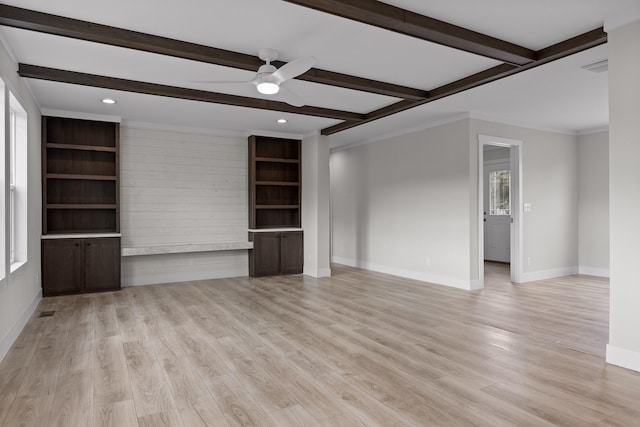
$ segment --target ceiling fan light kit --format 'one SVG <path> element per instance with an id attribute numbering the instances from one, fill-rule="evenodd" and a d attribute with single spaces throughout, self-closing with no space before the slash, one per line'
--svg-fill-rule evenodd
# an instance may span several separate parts
<path id="1" fill-rule="evenodd" d="M 242 84 L 253 84 L 259 93 L 265 95 L 274 95 L 280 93 L 279 98 L 284 102 L 293 106 L 300 107 L 305 105 L 304 101 L 289 89 L 281 84 L 307 72 L 314 64 L 316 60 L 315 57 L 311 57 L 299 58 L 285 64 L 278 69 L 270 63 L 278 59 L 278 52 L 274 49 L 264 48 L 259 51 L 258 57 L 266 63 L 260 66 L 255 77 L 251 80 L 247 82 L 231 81 L 233 82 L 207 81 L 203 81 L 200 83 L 221 84 L 233 85 Z"/>
<path id="2" fill-rule="evenodd" d="M 260 76 L 261 81 L 257 82 L 256 86 L 258 91 L 262 94 L 267 95 L 272 95 L 278 93 L 281 87 L 277 84 L 266 80 L 264 77 L 269 77 L 267 76 Z"/>

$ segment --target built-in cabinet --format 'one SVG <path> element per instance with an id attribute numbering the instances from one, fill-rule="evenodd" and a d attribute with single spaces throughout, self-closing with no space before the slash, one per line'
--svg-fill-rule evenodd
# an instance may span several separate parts
<path id="1" fill-rule="evenodd" d="M 250 252 L 249 265 L 249 273 L 251 277 L 278 275 L 293 274 L 298 274 L 302 273 L 303 267 L 303 231 L 281 231 L 279 232 L 251 232 L 248 239 L 253 242 L 254 246 Z"/>
<path id="2" fill-rule="evenodd" d="M 119 187 L 119 123 L 56 117 L 43 117 L 42 122 L 42 277 L 44 295 L 51 295 L 120 289 Z"/>
<path id="3" fill-rule="evenodd" d="M 78 238 L 43 239 L 42 246 L 43 269 L 42 271 L 44 296 L 107 291 L 120 289 L 120 239 L 116 237 Z"/>
<path id="4" fill-rule="evenodd" d="M 301 223 L 301 140 L 258 136 L 250 136 L 249 141 L 249 241 L 254 242 L 254 248 L 249 251 L 249 272 L 251 276 L 260 276 L 301 273 L 303 264 L 303 234 L 300 229 Z"/>

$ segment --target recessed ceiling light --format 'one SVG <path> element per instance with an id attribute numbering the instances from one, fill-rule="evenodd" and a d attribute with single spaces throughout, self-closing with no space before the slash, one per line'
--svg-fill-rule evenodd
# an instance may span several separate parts
<path id="1" fill-rule="evenodd" d="M 281 124 L 285 124 L 289 121 L 285 120 L 287 119 L 281 118 L 277 120 L 277 123 Z"/>
<path id="2" fill-rule="evenodd" d="M 100 101 L 106 104 L 114 104 L 117 102 L 114 100 L 109 98 L 105 98 Z"/>

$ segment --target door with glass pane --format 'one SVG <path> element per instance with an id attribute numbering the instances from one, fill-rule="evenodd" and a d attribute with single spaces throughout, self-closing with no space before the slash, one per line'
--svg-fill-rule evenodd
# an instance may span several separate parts
<path id="1" fill-rule="evenodd" d="M 511 174 L 509 162 L 503 163 L 484 164 L 484 258 L 489 261 L 510 262 L 510 236 L 511 214 Z"/>

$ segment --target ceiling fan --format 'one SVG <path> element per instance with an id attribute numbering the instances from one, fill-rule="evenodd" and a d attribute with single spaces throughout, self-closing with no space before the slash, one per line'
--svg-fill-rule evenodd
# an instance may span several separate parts
<path id="1" fill-rule="evenodd" d="M 285 64 L 278 69 L 270 63 L 278 58 L 278 53 L 275 49 L 264 48 L 259 51 L 259 58 L 266 62 L 259 68 L 255 77 L 249 81 L 197 81 L 200 83 L 219 84 L 228 86 L 235 85 L 242 85 L 244 88 L 250 85 L 254 85 L 258 92 L 265 95 L 273 95 L 278 94 L 279 99 L 293 106 L 299 107 L 305 105 L 304 101 L 296 94 L 282 84 L 287 81 L 293 79 L 309 70 L 314 65 L 316 58 L 312 56 L 303 58 L 299 58 Z"/>

